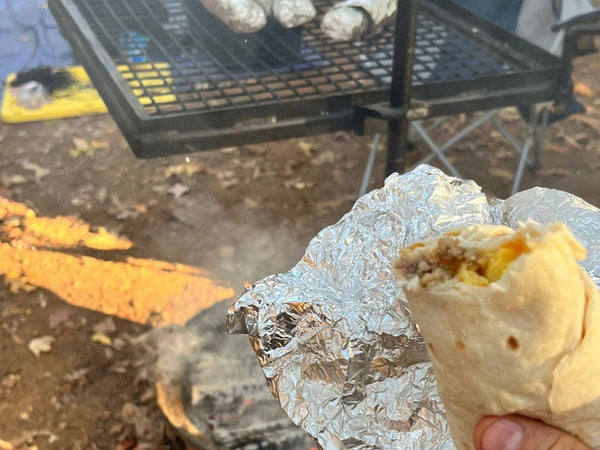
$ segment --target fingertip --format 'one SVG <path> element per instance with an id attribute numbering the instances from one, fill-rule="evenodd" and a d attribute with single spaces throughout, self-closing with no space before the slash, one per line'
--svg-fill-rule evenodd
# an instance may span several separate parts
<path id="1" fill-rule="evenodd" d="M 476 450 L 483 450 L 483 445 L 482 443 L 484 434 L 486 429 L 494 423 L 498 421 L 501 418 L 497 416 L 484 416 L 477 424 L 473 432 L 473 440 Z"/>

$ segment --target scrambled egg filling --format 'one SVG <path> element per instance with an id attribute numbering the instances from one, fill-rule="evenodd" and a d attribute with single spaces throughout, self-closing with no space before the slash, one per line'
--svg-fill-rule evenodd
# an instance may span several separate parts
<path id="1" fill-rule="evenodd" d="M 528 252 L 524 242 L 520 240 L 506 242 L 502 247 L 495 250 L 488 255 L 484 255 L 475 262 L 462 262 L 457 271 L 456 276 L 460 281 L 470 285 L 479 286 L 486 286 L 500 279 L 510 264 L 515 260 L 523 253 Z"/>

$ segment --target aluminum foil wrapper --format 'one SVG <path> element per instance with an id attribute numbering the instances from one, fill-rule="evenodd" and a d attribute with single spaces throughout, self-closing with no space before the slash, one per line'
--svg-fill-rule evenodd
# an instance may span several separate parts
<path id="1" fill-rule="evenodd" d="M 506 200 L 488 200 L 475 183 L 447 176 L 437 169 L 424 165 L 404 175 L 392 175 L 386 181 L 385 186 L 362 197 L 338 223 L 323 230 L 313 239 L 301 261 L 289 272 L 268 277 L 256 283 L 239 298 L 227 315 L 229 332 L 247 333 L 272 391 L 290 418 L 315 438 L 324 449 L 423 448 L 449 449 L 454 448 L 423 342 L 412 321 L 403 293 L 395 284 L 390 267 L 400 249 L 417 241 L 436 236 L 458 225 L 473 224 L 503 224 L 514 227 L 529 217 L 541 222 L 563 221 L 587 248 L 589 257 L 581 264 L 600 286 L 600 210 L 572 195 L 561 191 L 537 188 L 522 192 Z"/>
<path id="2" fill-rule="evenodd" d="M 311 0 L 200 0 L 205 8 L 235 32 L 240 33 L 252 33 L 260 30 L 265 26 L 269 17 L 273 15 L 283 27 L 290 28 L 301 25 L 313 19 L 317 13 Z"/>
<path id="3" fill-rule="evenodd" d="M 359 40 L 374 32 L 382 25 L 393 18 L 396 12 L 397 2 L 393 0 L 343 0 L 332 7 L 323 17 L 321 24 L 321 28 L 324 33 L 336 41 L 340 41 Z"/>

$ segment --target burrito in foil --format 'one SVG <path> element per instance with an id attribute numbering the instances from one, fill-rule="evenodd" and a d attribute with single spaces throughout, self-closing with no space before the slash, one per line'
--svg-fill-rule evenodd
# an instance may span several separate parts
<path id="1" fill-rule="evenodd" d="M 384 186 L 363 196 L 339 222 L 324 229 L 312 240 L 301 260 L 288 272 L 270 276 L 257 282 L 243 294 L 228 313 L 228 331 L 248 335 L 272 392 L 291 419 L 314 437 L 324 450 L 390 448 L 408 450 L 450 450 L 455 449 L 424 341 L 414 325 L 405 296 L 392 273 L 393 264 L 402 249 L 416 242 L 423 242 L 466 225 L 504 225 L 514 229 L 529 219 L 542 223 L 563 222 L 589 252 L 581 266 L 600 287 L 600 210 L 573 195 L 552 189 L 536 188 L 521 192 L 505 200 L 487 197 L 474 182 L 453 178 L 430 166 L 423 165 L 404 175 L 392 174 Z M 575 405 L 561 404 L 563 411 L 553 410 L 553 415 L 566 428 L 569 419 L 575 428 L 586 413 L 579 395 L 593 397 L 593 386 L 583 379 L 585 372 L 580 372 L 573 381 L 570 399 Z M 555 280 L 571 282 L 573 275 L 566 275 L 566 260 L 557 259 L 565 270 L 551 279 L 541 267 L 534 273 L 559 289 L 564 289 Z M 525 326 L 540 327 L 550 314 L 546 311 Z M 586 320 L 593 319 L 594 300 L 588 308 Z M 484 292 L 503 284 L 496 282 L 480 289 Z M 462 399 L 466 402 L 474 396 L 470 388 Z M 586 340 L 592 338 L 593 327 L 586 327 Z M 543 280 L 534 278 L 534 282 L 550 291 Z M 484 369 L 484 365 L 471 368 L 465 375 Z M 528 342 L 518 340 L 521 355 Z M 560 391 L 553 388 L 553 402 L 557 401 Z M 557 299 L 560 293 L 551 291 L 548 297 Z M 552 323 L 552 330 L 557 337 L 560 331 Z M 486 328 L 479 336 L 484 340 L 488 332 Z M 520 334 L 513 334 L 516 339 L 526 339 Z M 504 340 L 498 352 L 506 350 Z M 501 373 L 511 373 L 502 367 Z M 488 361 L 495 361 L 495 353 Z"/>
<path id="2" fill-rule="evenodd" d="M 301 25 L 313 19 L 316 15 L 316 11 L 311 0 L 200 0 L 206 9 L 236 33 L 252 33 L 260 30 L 266 25 L 268 17 L 273 15 L 283 27 L 290 28 Z"/>
<path id="3" fill-rule="evenodd" d="M 402 249 L 393 269 L 400 285 L 404 290 L 413 316 L 426 342 L 441 398 L 444 403 L 449 427 L 457 449 L 473 449 L 473 428 L 484 415 L 520 414 L 535 418 L 574 434 L 593 448 L 600 450 L 600 290 L 577 264 L 587 256 L 585 250 L 563 223 L 539 224 L 530 220 L 516 230 L 500 225 L 470 225 L 448 231 L 440 237 L 411 245 Z"/>
<path id="4" fill-rule="evenodd" d="M 394 18 L 396 12 L 397 4 L 396 0 L 343 0 L 332 7 L 323 17 L 321 23 L 321 28 L 324 33 L 332 39 L 336 41 L 345 41 L 360 40 L 377 31 L 380 27 Z"/>

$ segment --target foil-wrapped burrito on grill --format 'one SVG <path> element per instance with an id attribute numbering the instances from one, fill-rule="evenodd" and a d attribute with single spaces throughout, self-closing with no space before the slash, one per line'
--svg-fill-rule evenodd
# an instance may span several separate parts
<path id="1" fill-rule="evenodd" d="M 473 432 L 476 424 L 484 415 L 501 415 L 517 413 L 541 420 L 576 435 L 593 448 L 600 447 L 600 291 L 576 262 L 585 259 L 585 250 L 563 223 L 541 225 L 529 220 L 517 230 L 498 225 L 472 225 L 447 232 L 441 237 L 414 244 L 401 250 L 393 269 L 406 295 L 412 315 L 426 341 L 440 395 L 445 407 L 447 420 L 457 449 L 473 449 Z"/>
<path id="2" fill-rule="evenodd" d="M 394 0 L 343 0 L 332 7 L 323 17 L 321 24 L 322 31 L 328 36 L 334 40 L 339 41 L 346 41 L 359 40 L 375 32 L 383 25 L 394 18 L 398 3 Z"/>
<path id="3" fill-rule="evenodd" d="M 204 7 L 212 14 L 237 33 L 251 33 L 261 30 L 266 24 L 268 19 L 272 14 L 280 24 L 287 28 L 296 27 L 313 19 L 317 13 L 311 0 L 200 0 Z"/>
<path id="4" fill-rule="evenodd" d="M 504 226 L 479 232 L 483 242 L 498 242 L 478 263 L 456 268 L 456 275 L 472 282 L 460 284 L 470 292 L 477 288 L 485 292 L 498 290 L 498 274 L 511 277 L 512 264 L 522 264 L 535 273 L 533 280 L 513 279 L 524 291 L 497 308 L 497 320 L 507 320 L 502 308 L 542 308 L 546 301 L 551 305 L 532 319 L 505 329 L 498 341 L 485 341 L 488 329 L 480 328 L 463 343 L 467 351 L 475 343 L 499 354 L 489 355 L 488 362 L 511 358 L 514 366 L 530 363 L 519 356 L 532 349 L 530 339 L 549 336 L 539 347 L 540 352 L 552 345 L 554 357 L 565 354 L 552 375 L 562 379 L 552 391 L 552 416 L 563 427 L 582 436 L 591 431 L 593 412 L 585 402 L 596 399 L 591 381 L 583 378 L 599 365 L 592 360 L 584 372 L 576 369 L 589 360 L 586 354 L 600 329 L 590 323 L 597 318 L 596 286 L 600 284 L 600 210 L 569 193 L 535 187 L 502 201 L 488 198 L 474 182 L 452 178 L 429 166 L 420 166 L 408 174 L 389 176 L 384 187 L 363 196 L 339 222 L 323 230 L 312 240 L 300 262 L 287 273 L 270 276 L 254 284 L 228 312 L 229 331 L 247 333 L 273 394 L 291 419 L 315 438 L 324 449 L 399 448 L 413 450 L 455 448 L 446 417 L 446 405 L 452 418 L 464 400 L 466 420 L 474 416 L 471 401 L 483 386 L 465 387 L 464 399 L 445 398 L 444 379 L 440 379 L 441 399 L 423 338 L 413 321 L 405 294 L 391 270 L 402 249 L 440 237 L 468 225 Z M 562 226 L 528 225 L 521 248 L 515 245 L 496 254 L 514 230 L 530 219 L 544 225 L 562 221 L 587 250 L 587 257 L 579 263 L 589 278 L 577 269 L 575 258 L 584 256 L 579 247 Z M 448 337 L 467 319 L 457 316 L 456 323 L 442 323 Z M 557 299 L 566 291 L 572 307 L 561 314 Z M 546 393 L 548 366 L 536 389 Z M 500 395 L 510 396 L 502 377 L 496 384 Z M 489 368 L 473 364 L 473 373 L 465 372 L 465 376 L 475 376 Z M 531 281 L 546 297 L 539 297 L 526 285 Z M 588 309 L 581 309 L 581 293 L 588 293 Z M 591 320 L 584 337 L 580 334 L 584 320 Z M 545 265 L 533 268 L 539 251 Z M 427 340 L 428 321 L 421 328 Z M 556 264 L 543 272 L 550 259 Z M 503 366 L 498 376 L 510 374 Z M 544 242 L 556 242 L 549 250 Z M 454 339 L 450 343 L 459 352 Z M 568 386 L 563 380 L 574 379 Z M 443 279 L 450 275 L 437 273 Z"/>

